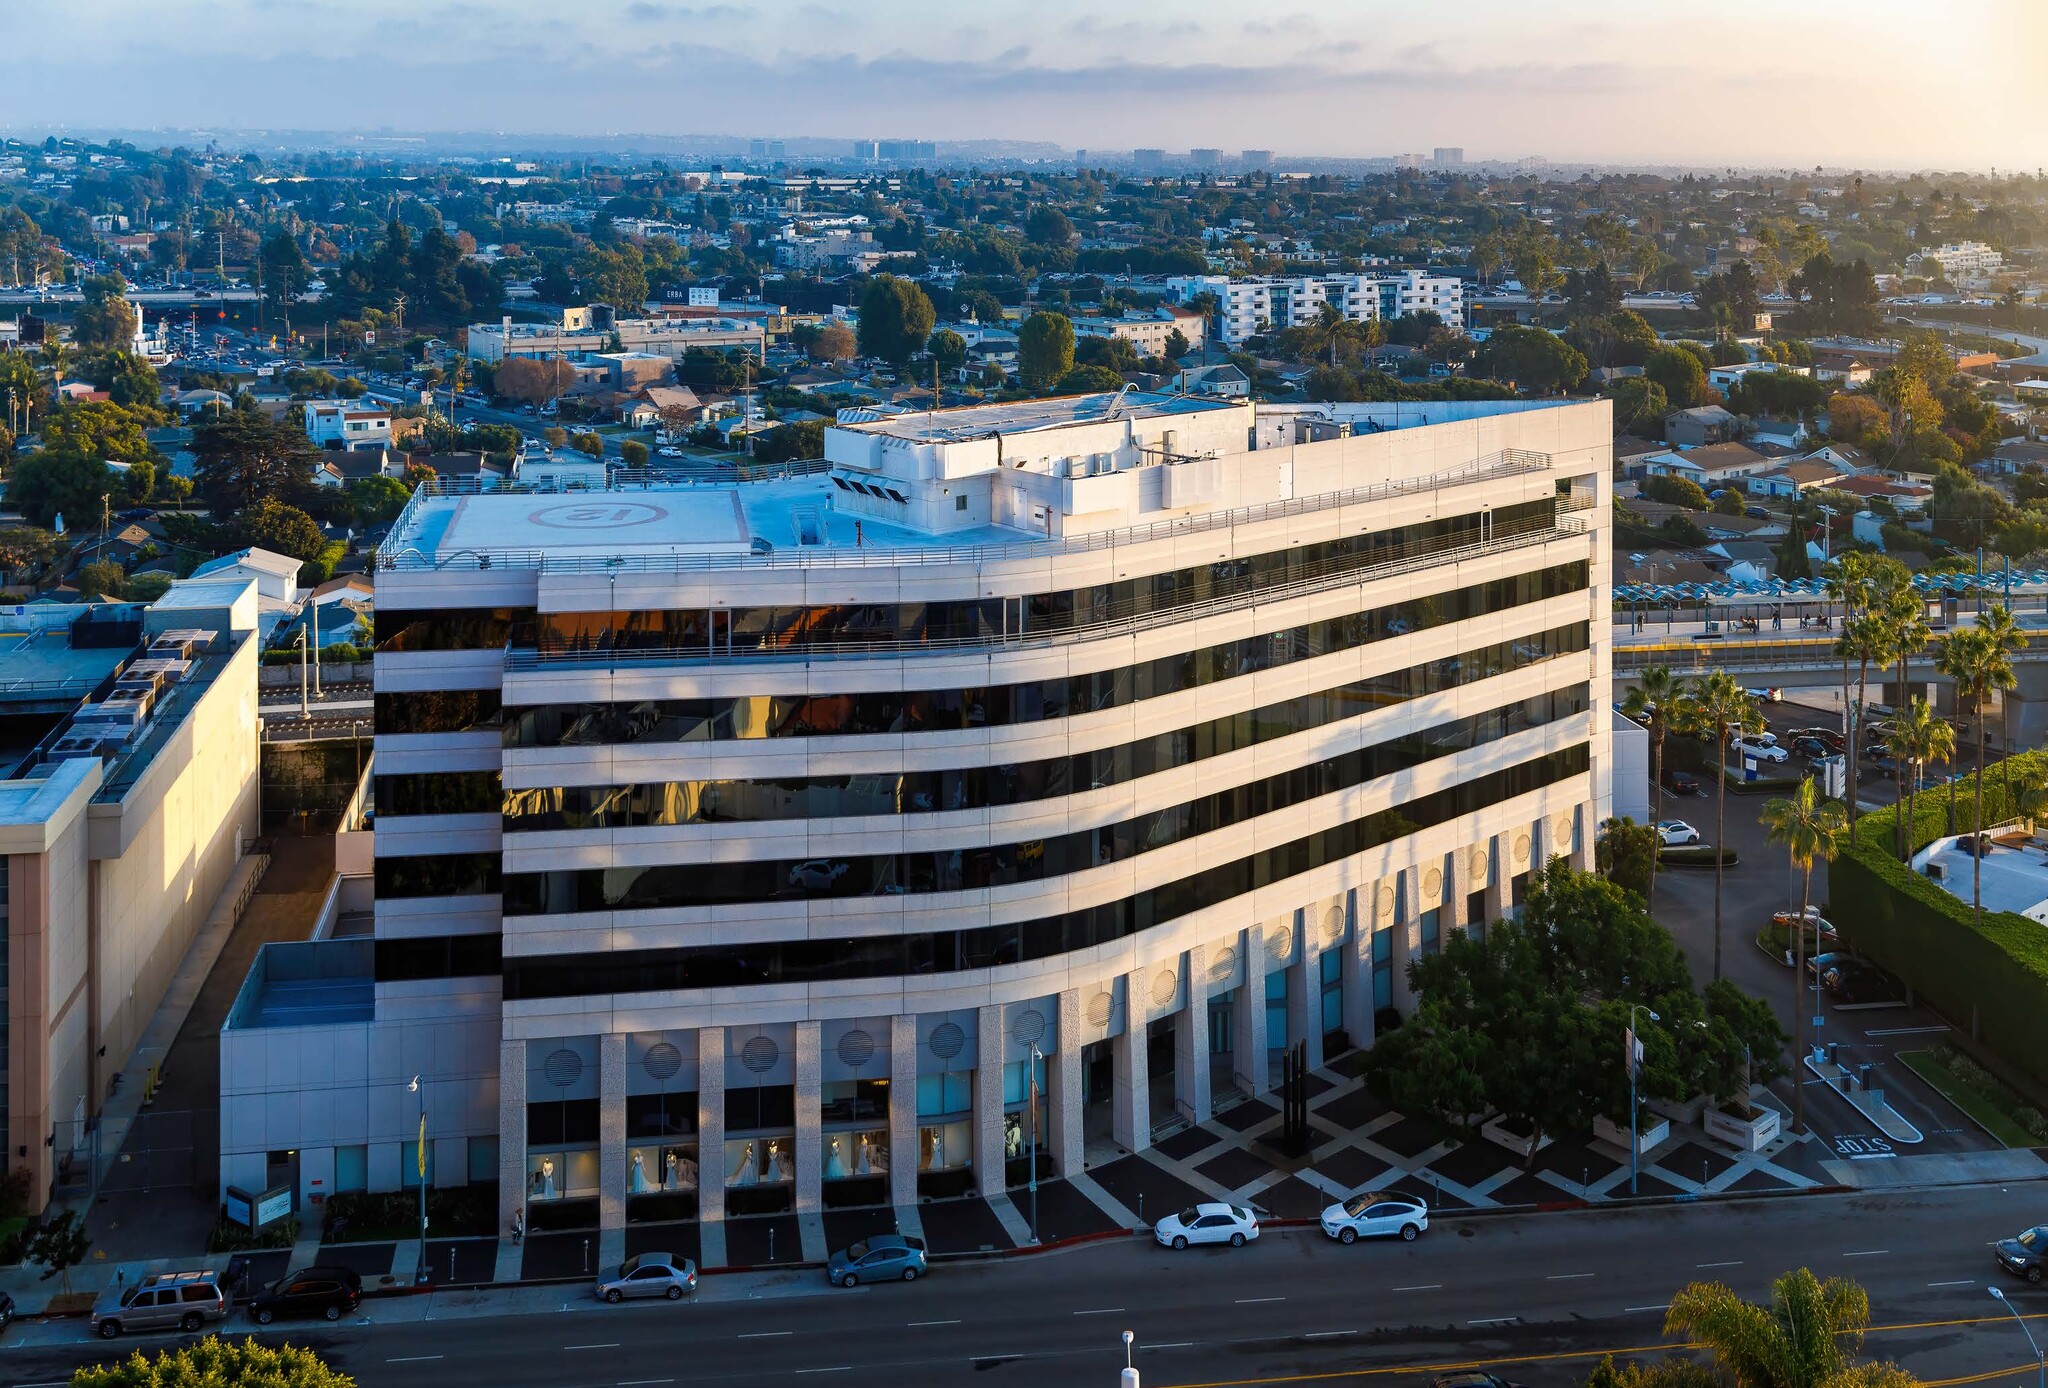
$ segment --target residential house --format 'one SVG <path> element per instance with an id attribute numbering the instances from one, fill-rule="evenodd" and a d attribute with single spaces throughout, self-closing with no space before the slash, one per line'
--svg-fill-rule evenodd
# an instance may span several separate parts
<path id="1" fill-rule="evenodd" d="M 1171 378 L 1174 391 L 1186 394 L 1226 399 L 1246 399 L 1250 393 L 1250 380 L 1240 367 L 1230 363 L 1222 363 L 1180 371 Z"/>
<path id="2" fill-rule="evenodd" d="M 1898 478 L 1873 475 L 1860 475 L 1843 478 L 1829 485 L 1832 490 L 1840 491 L 1864 501 L 1883 498 L 1902 514 L 1920 514 L 1933 497 L 1933 488 L 1926 483 Z"/>
<path id="3" fill-rule="evenodd" d="M 2048 467 L 2048 445 L 2022 439 L 2012 439 L 2001 443 L 1988 460 L 1995 472 L 2013 473 L 2029 467 L 2041 468 Z"/>
<path id="4" fill-rule="evenodd" d="M 1829 462 L 1816 459 L 1801 459 L 1784 463 L 1773 469 L 1753 476 L 1746 483 L 1747 490 L 1753 496 L 1796 499 L 1811 491 L 1834 487 L 1843 479 L 1843 473 Z"/>
<path id="5" fill-rule="evenodd" d="M 1679 448 L 1698 447 L 1720 443 L 1735 438 L 1739 421 L 1734 414 L 1717 404 L 1674 411 L 1665 417 L 1665 436 L 1668 443 Z"/>
<path id="6" fill-rule="evenodd" d="M 1774 575 L 1776 563 L 1775 549 L 1772 545 L 1759 541 L 1722 541 L 1709 546 L 1709 551 L 1720 555 L 1727 560 L 1725 578 L 1736 583 L 1757 583 L 1766 581 Z"/>
<path id="7" fill-rule="evenodd" d="M 1850 353 L 1818 352 L 1815 356 L 1812 373 L 1817 380 L 1849 387 L 1869 384 L 1875 371 L 1868 363 Z"/>
<path id="8" fill-rule="evenodd" d="M 267 640 L 299 607 L 304 595 L 297 582 L 303 564 L 295 558 L 257 547 L 250 547 L 208 561 L 195 568 L 189 578 L 254 583 L 259 629 Z"/>
<path id="9" fill-rule="evenodd" d="M 1669 450 L 1645 460 L 1650 474 L 1682 477 L 1695 482 L 1710 493 L 1734 480 L 1748 479 L 1769 469 L 1770 459 L 1740 443 L 1724 442 L 1683 450 Z"/>
<path id="10" fill-rule="evenodd" d="M 393 443 L 391 413 L 386 409 L 339 400 L 303 402 L 304 426 L 309 437 L 318 446 L 348 451 L 364 448 L 381 448 Z"/>

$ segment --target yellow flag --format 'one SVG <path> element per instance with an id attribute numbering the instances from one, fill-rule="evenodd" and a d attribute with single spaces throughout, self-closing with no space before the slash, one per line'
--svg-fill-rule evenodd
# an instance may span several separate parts
<path id="1" fill-rule="evenodd" d="M 427 1156 L 425 1144 L 426 1136 L 425 1117 L 423 1112 L 420 1119 L 419 1136 L 417 1144 L 417 1157 L 418 1173 L 424 1182 L 427 1172 Z"/>

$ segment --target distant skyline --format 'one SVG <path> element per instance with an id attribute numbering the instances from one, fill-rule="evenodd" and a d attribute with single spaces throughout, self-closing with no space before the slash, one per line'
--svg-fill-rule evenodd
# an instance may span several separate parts
<path id="1" fill-rule="evenodd" d="M 579 1 L 339 0 L 75 0 L 60 6 L 1 0 L 9 25 L 8 81 L 0 86 L 0 128 L 180 128 L 503 132 L 506 138 L 643 134 L 1049 141 L 1064 148 L 1270 148 L 1294 156 L 1368 157 L 1460 145 L 1473 162 L 1538 154 L 1573 163 L 2034 170 L 2048 123 L 2048 0 L 1725 0 L 1710 8 L 1668 0 L 1465 0 L 1435 6 L 1372 0 L 1284 0 L 1272 8 L 1205 0 L 1112 9 L 1079 0 L 939 4 L 926 0 Z"/>

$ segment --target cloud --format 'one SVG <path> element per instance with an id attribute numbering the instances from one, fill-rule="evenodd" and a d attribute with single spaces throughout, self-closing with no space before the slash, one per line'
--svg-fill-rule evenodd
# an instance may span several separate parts
<path id="1" fill-rule="evenodd" d="M 661 0 L 635 0 L 625 6 L 623 13 L 627 19 L 643 22 L 659 22 L 736 23 L 752 21 L 759 17 L 758 12 L 748 7 L 719 4 L 701 7 L 666 3 Z"/>

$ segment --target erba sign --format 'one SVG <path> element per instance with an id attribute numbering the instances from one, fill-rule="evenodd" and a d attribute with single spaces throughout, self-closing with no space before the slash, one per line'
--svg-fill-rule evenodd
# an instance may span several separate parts
<path id="1" fill-rule="evenodd" d="M 292 1211 L 292 1188 L 288 1185 L 280 1185 L 254 1195 L 238 1187 L 230 1186 L 225 1189 L 224 1211 L 228 1221 L 257 1231 L 290 1215 Z"/>

